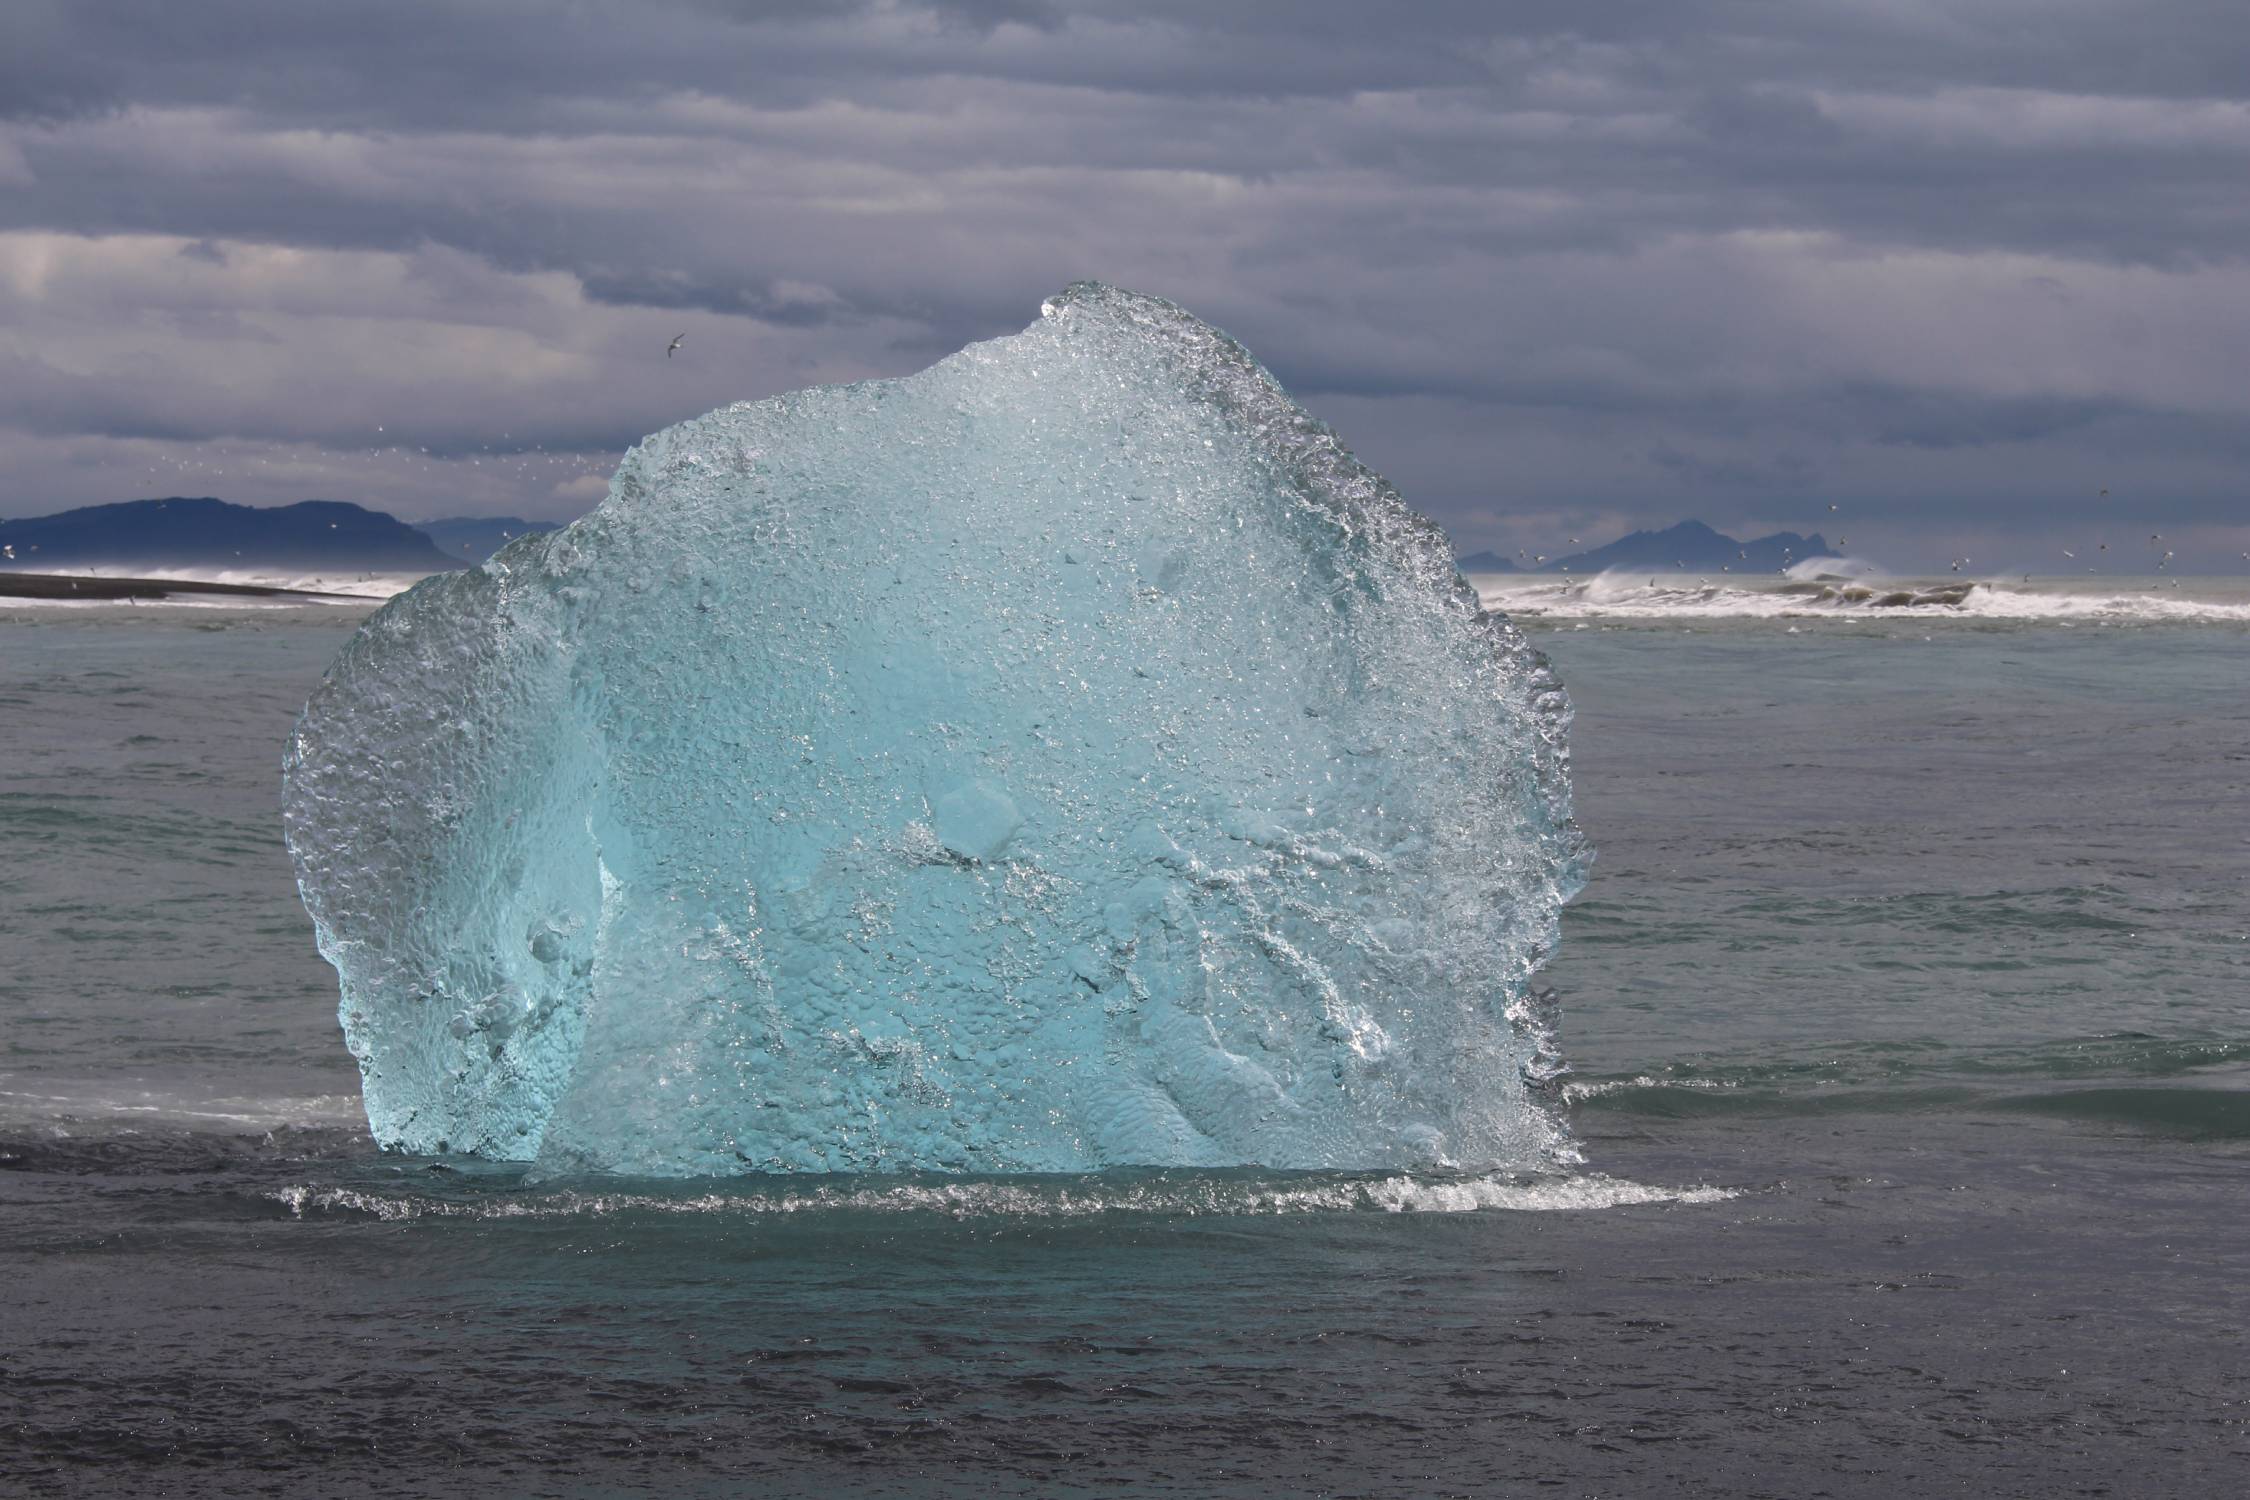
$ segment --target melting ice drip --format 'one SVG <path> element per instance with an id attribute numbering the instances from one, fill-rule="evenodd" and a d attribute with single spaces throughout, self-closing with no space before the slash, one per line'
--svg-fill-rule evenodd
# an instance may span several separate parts
<path id="1" fill-rule="evenodd" d="M 970 347 L 915 376 L 739 404 L 652 436 L 628 455 L 603 506 L 563 532 L 520 540 L 480 570 L 431 578 L 369 619 L 310 700 L 286 757 L 286 830 L 382 1144 L 652 1175 L 861 1170 L 1073 1171 L 1128 1164 L 1308 1167 L 1531 1166 L 1569 1153 L 1541 1094 L 1558 1069 L 1530 982 L 1582 873 L 1569 807 L 1565 695 L 1543 659 L 1457 577 L 1448 544 L 1229 339 L 1164 301 L 1085 283 L 1050 301 L 1025 333 Z"/>

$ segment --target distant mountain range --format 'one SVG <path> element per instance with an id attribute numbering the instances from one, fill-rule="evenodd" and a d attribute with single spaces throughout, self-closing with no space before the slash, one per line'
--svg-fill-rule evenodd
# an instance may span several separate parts
<path id="1" fill-rule="evenodd" d="M 380 511 L 345 502 L 311 501 L 271 508 L 238 505 L 213 498 L 170 497 L 87 507 L 34 518 L 0 518 L 0 571 L 92 567 L 163 569 L 292 569 L 305 571 L 427 573 L 473 566 L 519 535 L 556 530 L 559 523 L 512 518 L 451 518 L 414 526 Z"/>
<path id="2" fill-rule="evenodd" d="M 0 519 L 0 547 L 13 552 L 1 565 L 21 570 L 92 566 L 211 569 L 281 567 L 306 570 L 432 572 L 465 566 L 444 554 L 430 537 L 385 513 L 344 502 L 310 501 L 274 508 L 240 506 L 213 498 L 176 497 L 97 505 L 36 518 Z"/>
<path id="3" fill-rule="evenodd" d="M 1459 557 L 1456 564 L 1462 573 L 1506 573 L 1519 571 L 1518 564 L 1489 549 Z"/>
<path id="4" fill-rule="evenodd" d="M 457 517 L 410 525 L 390 515 L 346 502 L 312 501 L 272 508 L 241 506 L 213 498 L 174 497 L 87 507 L 42 517 L 0 520 L 0 572 L 97 566 L 155 569 L 293 569 L 307 571 L 432 572 L 473 566 L 521 535 L 554 531 L 560 523 L 511 517 Z M 1598 573 L 1610 569 L 1655 572 L 1771 572 L 1831 551 L 1822 536 L 1782 532 L 1744 542 L 1691 519 L 1662 531 L 1637 531 L 1605 546 L 1553 559 L 1510 559 L 1488 550 L 1462 556 L 1458 563 L 1464 572 Z"/>
<path id="5" fill-rule="evenodd" d="M 1613 569 L 1652 572 L 1773 572 L 1807 558 L 1834 555 L 1823 536 L 1781 532 L 1750 540 L 1736 539 L 1693 519 L 1660 531 L 1637 531 L 1599 548 L 1558 557 L 1518 563 L 1487 550 L 1459 558 L 1462 572 L 1533 572 L 1594 574 Z"/>

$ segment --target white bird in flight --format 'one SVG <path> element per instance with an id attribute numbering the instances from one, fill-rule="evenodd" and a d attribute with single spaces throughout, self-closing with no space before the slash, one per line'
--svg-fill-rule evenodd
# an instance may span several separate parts
<path id="1" fill-rule="evenodd" d="M 684 341 L 685 333 L 683 332 L 670 341 L 666 351 L 667 358 L 672 357 L 681 346 Z"/>

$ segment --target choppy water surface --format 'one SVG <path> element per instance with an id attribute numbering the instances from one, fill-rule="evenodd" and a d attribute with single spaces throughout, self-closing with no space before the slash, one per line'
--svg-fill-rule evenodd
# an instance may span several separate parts
<path id="1" fill-rule="evenodd" d="M 31 1493 L 1013 1494 L 2156 1493 L 2230 1482 L 2250 1454 L 2239 1332 L 2250 1309 L 2250 1020 L 2250 631 L 2224 616 L 2131 619 L 1582 614 L 1532 622 L 1575 694 L 1578 808 L 1600 856 L 1555 965 L 1586 1174 L 1568 1179 L 1216 1172 L 993 1180 L 827 1178 L 697 1184 L 526 1180 L 521 1171 L 374 1155 L 276 827 L 280 736 L 357 612 L 79 609 L 0 616 L 0 1446 L 0 1491 Z"/>

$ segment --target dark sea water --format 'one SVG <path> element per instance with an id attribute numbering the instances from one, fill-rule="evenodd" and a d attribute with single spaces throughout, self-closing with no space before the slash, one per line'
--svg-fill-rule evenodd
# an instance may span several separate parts
<path id="1" fill-rule="evenodd" d="M 2146 619 L 1941 611 L 1845 621 L 1664 611 L 1626 616 L 1563 609 L 1528 621 L 1573 690 L 1579 815 L 1600 855 L 1554 966 L 1587 1176 L 1569 1181 L 1189 1172 L 1010 1182 L 915 1179 L 521 1184 L 515 1172 L 375 1154 L 278 831 L 281 737 L 357 612 L 91 609 L 0 612 L 0 1495 L 2109 1495 L 2236 1494 L 2250 1468 L 2250 628 L 2221 608 Z"/>

